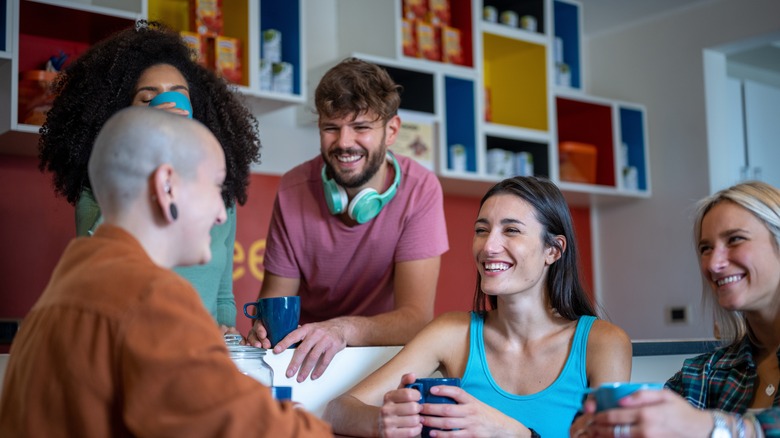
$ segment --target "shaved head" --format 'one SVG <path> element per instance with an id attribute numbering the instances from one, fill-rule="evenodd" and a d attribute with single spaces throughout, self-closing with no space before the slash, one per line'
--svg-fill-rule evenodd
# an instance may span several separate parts
<path id="1" fill-rule="evenodd" d="M 148 107 L 129 107 L 118 112 L 107 121 L 96 139 L 88 166 L 90 181 L 96 198 L 104 215 L 121 214 L 140 196 L 147 192 L 152 174 L 160 165 L 170 164 L 183 179 L 194 179 L 198 165 L 208 155 L 209 149 L 219 145 L 211 132 L 197 121 Z"/>

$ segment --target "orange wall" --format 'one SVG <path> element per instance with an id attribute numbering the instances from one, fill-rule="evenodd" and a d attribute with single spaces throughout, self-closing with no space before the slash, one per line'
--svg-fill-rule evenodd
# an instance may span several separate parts
<path id="1" fill-rule="evenodd" d="M 27 313 L 45 287 L 51 272 L 67 243 L 75 235 L 74 210 L 63 198 L 54 196 L 49 176 L 37 170 L 37 158 L 0 155 L 0 241 L 2 245 L 0 252 L 0 318 L 21 318 Z M 242 316 L 242 304 L 256 299 L 262 279 L 262 260 L 271 207 L 279 180 L 278 176 L 253 174 L 249 191 L 249 201 L 238 209 L 238 222 L 234 268 L 234 291 L 239 309 L 238 325 L 242 333 L 246 333 L 250 325 L 248 320 Z M 470 310 L 476 279 L 476 275 L 471 256 L 471 240 L 474 221 L 480 198 L 446 195 L 444 201 L 449 236 L 450 250 L 443 257 L 435 307 L 436 315 L 449 310 Z M 592 290 L 592 271 L 589 210 L 585 208 L 572 208 L 580 246 L 583 270 L 587 287 Z"/>

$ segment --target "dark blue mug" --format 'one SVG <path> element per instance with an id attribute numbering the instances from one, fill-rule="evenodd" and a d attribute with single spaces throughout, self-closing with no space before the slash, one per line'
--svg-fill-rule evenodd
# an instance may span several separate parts
<path id="1" fill-rule="evenodd" d="M 267 332 L 267 336 L 272 346 L 273 347 L 291 332 L 298 328 L 300 315 L 300 296 L 285 296 L 277 297 L 263 298 L 256 302 L 245 303 L 243 309 L 244 313 L 248 318 L 260 320 Z M 254 315 L 250 314 L 248 310 L 251 307 L 255 307 Z"/>
<path id="2" fill-rule="evenodd" d="M 175 91 L 168 91 L 159 94 L 150 101 L 149 106 L 152 107 L 165 103 L 171 102 L 175 103 L 175 108 L 188 111 L 187 117 L 191 119 L 192 117 L 192 109 L 190 101 L 187 96 L 182 93 Z"/>
<path id="3" fill-rule="evenodd" d="M 413 383 L 405 385 L 406 388 L 410 388 L 418 390 L 421 395 L 419 403 L 452 404 L 457 404 L 457 402 L 451 398 L 432 394 L 430 391 L 432 387 L 444 385 L 460 387 L 461 385 L 460 378 L 438 378 L 432 377 L 430 378 L 419 378 Z M 422 437 L 426 438 L 430 437 L 430 431 L 439 429 L 423 426 Z"/>

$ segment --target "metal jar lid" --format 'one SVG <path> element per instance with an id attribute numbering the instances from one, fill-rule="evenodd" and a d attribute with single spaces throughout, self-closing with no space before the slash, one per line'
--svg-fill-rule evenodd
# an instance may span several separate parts
<path id="1" fill-rule="evenodd" d="M 266 350 L 264 349 L 246 345 L 239 345 L 243 338 L 240 334 L 231 334 L 229 333 L 224 335 L 225 341 L 230 354 L 230 357 L 234 359 L 244 359 L 261 358 L 266 355 Z"/>

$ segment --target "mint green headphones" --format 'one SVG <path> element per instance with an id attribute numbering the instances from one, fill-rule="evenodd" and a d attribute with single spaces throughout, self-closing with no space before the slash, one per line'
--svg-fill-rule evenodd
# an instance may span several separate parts
<path id="1" fill-rule="evenodd" d="M 323 166 L 321 172 L 326 203 L 331 214 L 335 215 L 347 212 L 349 217 L 361 224 L 368 222 L 379 214 L 382 209 L 395 195 L 401 180 L 401 172 L 399 164 L 391 152 L 389 150 L 386 155 L 387 160 L 393 164 L 395 172 L 395 176 L 393 182 L 388 189 L 384 193 L 380 194 L 373 188 L 367 188 L 360 191 L 350 202 L 345 189 L 339 185 L 333 180 L 327 177 L 325 163 Z"/>

